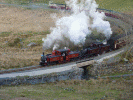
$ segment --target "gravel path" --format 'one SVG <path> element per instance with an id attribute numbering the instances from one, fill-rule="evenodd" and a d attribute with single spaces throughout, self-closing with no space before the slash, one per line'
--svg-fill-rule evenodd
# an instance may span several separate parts
<path id="1" fill-rule="evenodd" d="M 49 9 L 47 4 L 43 3 L 38 4 L 40 3 L 31 3 L 27 5 L 23 5 L 13 4 L 4 3 L 0 2 L 0 4 L 6 5 L 8 6 L 21 7 L 26 8 L 37 9 L 37 8 L 41 9 L 39 8 L 44 9 Z"/>
<path id="2" fill-rule="evenodd" d="M 107 54 L 102 57 L 100 55 L 100 60 L 98 56 L 98 59 L 96 60 L 99 64 L 100 63 L 105 59 L 107 59 L 115 56 L 123 52 L 124 52 L 124 50 L 120 50 L 122 51 L 119 51 L 115 53 L 112 54 L 110 53 Z"/>
<path id="3" fill-rule="evenodd" d="M 64 64 L 66 65 L 61 65 L 57 66 L 57 65 L 51 68 L 49 67 L 50 68 L 47 67 L 38 69 L 25 71 L 17 72 L 2 74 L 0 75 L 0 79 L 3 78 L 11 78 L 19 76 L 33 76 L 45 74 L 57 72 L 61 72 L 69 70 L 75 67 L 73 66 L 76 66 L 76 63 L 74 64 L 68 65 Z"/>

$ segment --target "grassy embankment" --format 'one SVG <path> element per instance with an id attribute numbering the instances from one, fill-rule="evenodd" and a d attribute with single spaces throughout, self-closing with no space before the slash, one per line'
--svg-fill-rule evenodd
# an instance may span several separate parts
<path id="1" fill-rule="evenodd" d="M 95 1 L 99 4 L 99 8 L 102 8 L 112 10 L 119 12 L 130 14 L 132 14 L 133 16 L 133 5 L 132 7 L 133 3 L 133 0 L 116 0 L 118 1 L 114 0 L 97 0 Z"/>
<path id="2" fill-rule="evenodd" d="M 17 100 L 21 99 L 30 100 L 28 99 L 37 100 L 55 100 L 53 99 L 60 100 L 99 100 L 111 100 L 118 99 L 116 100 L 125 99 L 131 100 L 133 99 L 132 94 L 133 96 L 133 85 L 132 83 L 133 77 L 129 77 L 126 79 L 121 78 L 117 79 L 113 79 L 113 80 L 108 78 L 103 80 L 103 79 L 100 78 L 97 80 L 92 79 L 88 81 L 84 80 L 80 81 L 81 80 L 74 80 L 62 81 L 54 83 L 50 83 L 33 85 L 29 85 L 11 86 L 1 86 L 0 89 L 0 99 L 4 100 L 13 99 Z"/>

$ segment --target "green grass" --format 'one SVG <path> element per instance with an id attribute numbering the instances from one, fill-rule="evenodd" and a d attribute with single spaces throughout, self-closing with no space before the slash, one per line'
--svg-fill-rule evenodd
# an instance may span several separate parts
<path id="1" fill-rule="evenodd" d="M 133 74 L 133 71 L 129 72 L 116 72 L 113 74 L 111 74 L 101 75 L 101 77 L 104 76 L 114 76 L 127 74 Z"/>
<path id="2" fill-rule="evenodd" d="M 37 45 L 41 45 L 43 43 L 42 38 L 43 37 L 37 37 L 39 38 L 32 39 L 34 37 L 32 37 L 29 39 L 27 39 L 23 41 L 25 44 L 26 45 L 32 42 L 37 43 Z"/>
<path id="3" fill-rule="evenodd" d="M 7 37 L 12 33 L 10 32 L 1 32 L 0 35 L 0 37 Z"/>
<path id="4" fill-rule="evenodd" d="M 17 33 L 13 35 L 17 35 L 19 36 L 23 35 L 27 35 L 27 37 L 35 35 L 45 35 L 51 33 L 48 31 L 36 32 L 28 31 L 23 33 Z"/>
<path id="5" fill-rule="evenodd" d="M 124 12 L 129 11 L 127 12 L 133 11 L 133 0 L 96 0 L 97 4 L 99 4 L 99 8 L 107 9 L 112 10 L 119 12 Z"/>
<path id="6" fill-rule="evenodd" d="M 83 80 L 73 80 L 63 81 L 52 83 L 40 84 L 32 85 L 28 85 L 10 86 L 1 86 L 0 89 L 0 94 L 2 98 L 0 99 L 6 99 L 10 98 L 11 99 L 17 97 L 23 97 L 31 99 L 40 100 L 52 100 L 56 99 L 63 100 L 98 100 L 104 98 L 105 100 L 110 99 L 122 99 L 121 95 L 126 97 L 128 95 L 122 95 L 126 93 L 132 94 L 133 85 L 128 83 L 128 81 L 123 79 L 115 79 L 116 81 L 116 83 L 112 83 L 112 80 L 106 81 L 108 80 L 91 80 L 87 81 Z M 123 86 L 128 85 L 125 87 Z M 131 97 L 130 99 L 132 99 Z M 130 79 L 131 81 L 131 78 Z M 122 85 L 119 85 L 120 84 Z"/>
<path id="7" fill-rule="evenodd" d="M 51 32 L 47 31 L 37 32 L 27 31 L 29 32 L 16 33 L 12 35 L 16 36 L 18 37 L 13 39 L 15 40 L 10 42 L 9 40 L 8 46 L 13 47 L 15 46 L 20 47 L 22 46 L 21 42 L 25 43 L 23 45 L 25 46 L 30 43 L 33 42 L 37 43 L 37 45 L 41 45 L 43 43 L 42 38 L 43 37 L 44 37 Z M 2 34 L 3 38 L 5 36 L 7 36 L 7 33 L 5 34 L 6 33 Z M 8 36 L 10 35 L 8 32 Z"/>

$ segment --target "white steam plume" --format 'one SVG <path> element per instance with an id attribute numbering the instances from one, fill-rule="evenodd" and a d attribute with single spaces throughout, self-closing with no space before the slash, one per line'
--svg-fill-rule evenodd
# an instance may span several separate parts
<path id="1" fill-rule="evenodd" d="M 95 29 L 99 32 L 104 33 L 107 38 L 109 38 L 112 33 L 109 22 L 108 21 L 104 21 L 105 14 L 97 11 L 96 10 L 98 6 L 95 1 L 96 0 L 81 0 L 80 4 L 78 1 L 79 0 L 71 0 L 66 2 L 67 5 L 72 8 L 72 10 L 71 8 L 72 13 L 71 15 L 62 17 L 63 18 L 58 18 L 55 24 L 57 26 L 53 28 L 51 28 L 51 33 L 47 35 L 47 37 L 45 40 L 44 38 L 42 39 L 44 42 L 43 46 L 45 50 L 46 49 L 53 47 L 51 46 L 55 47 L 53 49 L 57 48 L 61 45 L 59 43 L 67 40 L 64 40 L 64 37 L 67 38 L 76 45 L 81 42 L 84 43 L 86 35 L 91 33 L 92 30 Z M 67 46 L 69 46 L 68 44 Z"/>

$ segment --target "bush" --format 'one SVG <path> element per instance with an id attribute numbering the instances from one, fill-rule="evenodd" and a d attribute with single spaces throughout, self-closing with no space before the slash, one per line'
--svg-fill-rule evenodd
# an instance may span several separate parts
<path id="1" fill-rule="evenodd" d="M 13 42 L 9 42 L 8 45 L 8 46 L 13 47 L 15 46 L 22 47 L 22 44 L 19 42 L 22 41 L 18 38 L 15 38 Z"/>

